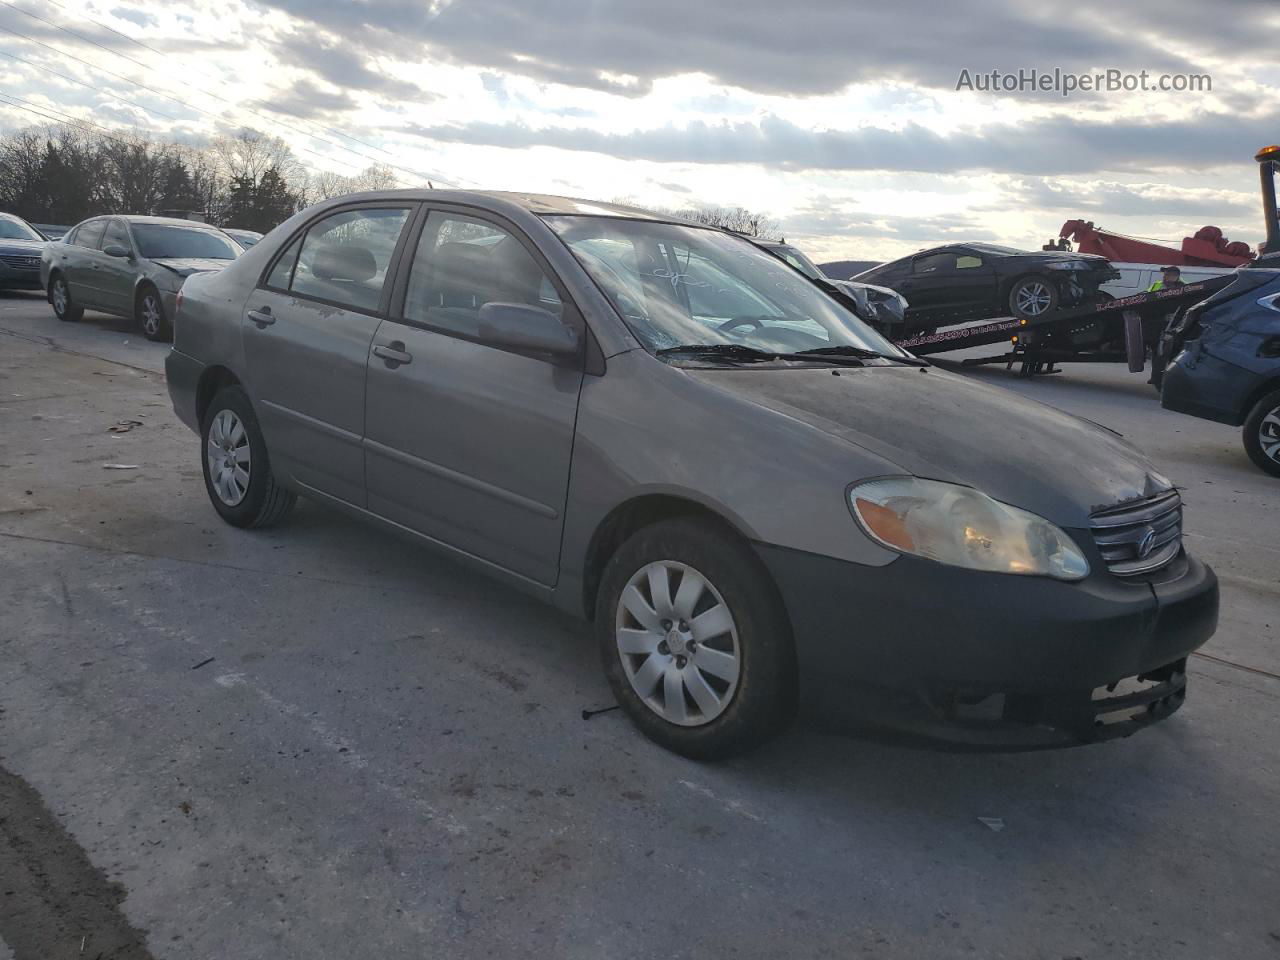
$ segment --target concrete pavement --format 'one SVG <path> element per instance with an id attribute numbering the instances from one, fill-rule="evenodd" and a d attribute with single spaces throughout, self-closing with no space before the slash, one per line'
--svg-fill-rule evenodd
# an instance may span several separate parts
<path id="1" fill-rule="evenodd" d="M 756 754 L 724 765 L 697 765 L 649 745 L 614 711 L 583 722 L 580 711 L 612 702 L 584 627 L 472 573 L 305 502 L 280 529 L 247 533 L 222 525 L 204 497 L 196 438 L 172 416 L 161 374 L 164 349 L 100 315 L 61 325 L 38 297 L 0 296 L 0 764 L 27 798 L 25 817 L 57 820 L 56 836 L 21 861 L 38 887 L 40 856 L 73 873 L 96 907 L 75 924 L 34 935 L 0 902 L 0 936 L 21 960 L 76 955 L 82 939 L 141 930 L 146 942 L 106 956 L 167 958 L 468 957 L 720 957 L 1253 958 L 1280 954 L 1280 871 L 1275 864 L 1280 676 L 1280 486 L 1247 463 L 1234 430 L 1162 412 L 1151 389 L 1119 367 L 1088 367 L 1025 383 L 994 369 L 972 373 L 1109 425 L 1134 439 L 1186 492 L 1188 541 L 1223 577 L 1223 627 L 1192 669 L 1188 705 L 1173 719 L 1124 742 L 1048 754 L 971 756 L 918 752 L 795 730 Z M 11 813 L 0 838 L 30 835 Z M 998 833 L 977 818 L 1002 817 Z"/>

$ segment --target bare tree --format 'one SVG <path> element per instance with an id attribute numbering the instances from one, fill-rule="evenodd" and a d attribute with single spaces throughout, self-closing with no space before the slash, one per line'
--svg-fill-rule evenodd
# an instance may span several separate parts
<path id="1" fill-rule="evenodd" d="M 696 204 L 685 208 L 647 207 L 654 212 L 721 228 L 756 237 L 780 237 L 782 230 L 780 222 L 768 214 L 749 210 L 740 206 L 735 207 L 701 204 Z M 614 202 L 635 205 L 634 199 L 629 197 L 615 198 Z"/>
<path id="2" fill-rule="evenodd" d="M 400 185 L 392 169 L 384 164 L 375 164 L 352 176 L 343 175 L 332 171 L 319 171 L 309 176 L 306 193 L 307 201 L 312 203 L 352 193 L 393 188 Z"/>

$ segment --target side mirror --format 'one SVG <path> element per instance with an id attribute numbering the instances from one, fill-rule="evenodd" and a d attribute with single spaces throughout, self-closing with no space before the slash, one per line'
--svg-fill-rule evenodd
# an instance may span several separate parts
<path id="1" fill-rule="evenodd" d="M 558 356 L 576 355 L 579 349 L 579 338 L 577 331 L 561 322 L 554 314 L 542 308 L 525 304 L 490 302 L 481 306 L 478 313 L 479 331 L 481 338 L 497 346 L 552 354 Z"/>
<path id="2" fill-rule="evenodd" d="M 127 248 L 118 244 L 110 244 L 102 249 L 106 255 L 117 258 L 131 258 L 132 252 Z"/>

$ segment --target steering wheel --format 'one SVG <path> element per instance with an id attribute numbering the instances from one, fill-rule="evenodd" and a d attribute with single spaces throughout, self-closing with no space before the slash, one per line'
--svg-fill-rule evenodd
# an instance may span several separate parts
<path id="1" fill-rule="evenodd" d="M 748 325 L 752 325 L 755 330 L 759 330 L 764 327 L 764 323 L 756 318 L 750 317 L 740 317 L 727 320 L 716 328 L 720 332 L 727 332 L 741 326 Z"/>

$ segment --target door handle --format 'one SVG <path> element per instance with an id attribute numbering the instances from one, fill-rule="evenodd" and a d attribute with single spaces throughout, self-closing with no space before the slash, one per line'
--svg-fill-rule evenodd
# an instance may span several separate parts
<path id="1" fill-rule="evenodd" d="M 248 310 L 246 316 L 253 322 L 258 325 L 260 329 L 275 323 L 275 319 L 271 314 L 270 307 L 264 307 L 259 310 Z"/>
<path id="2" fill-rule="evenodd" d="M 394 369 L 400 365 L 410 363 L 413 356 L 404 350 L 405 344 L 399 341 L 394 341 L 389 346 L 375 345 L 372 351 L 374 355 L 384 360 L 388 368 Z"/>

